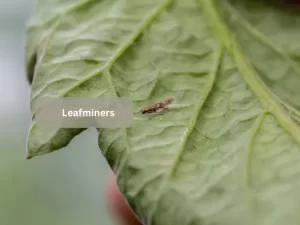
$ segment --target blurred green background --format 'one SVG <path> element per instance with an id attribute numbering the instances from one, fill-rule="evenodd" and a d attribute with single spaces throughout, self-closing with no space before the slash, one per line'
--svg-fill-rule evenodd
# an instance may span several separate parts
<path id="1" fill-rule="evenodd" d="M 25 156 L 26 139 L 30 123 L 29 100 L 29 85 L 25 77 L 24 53 L 25 45 L 25 26 L 34 6 L 34 0 L 0 0 L 0 132 L 0 225 L 111 225 L 115 223 L 107 208 L 104 196 L 109 168 L 97 145 L 97 134 L 95 130 L 88 130 L 74 139 L 68 147 L 54 153 L 26 161 Z"/>

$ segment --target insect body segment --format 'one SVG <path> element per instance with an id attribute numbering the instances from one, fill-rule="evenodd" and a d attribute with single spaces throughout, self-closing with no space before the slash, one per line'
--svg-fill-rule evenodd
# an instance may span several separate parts
<path id="1" fill-rule="evenodd" d="M 141 110 L 141 113 L 144 114 L 149 113 L 153 113 L 158 111 L 162 109 L 166 109 L 167 105 L 171 104 L 174 100 L 174 99 L 175 98 L 171 97 L 163 101 L 161 101 L 159 102 L 146 107 Z"/>

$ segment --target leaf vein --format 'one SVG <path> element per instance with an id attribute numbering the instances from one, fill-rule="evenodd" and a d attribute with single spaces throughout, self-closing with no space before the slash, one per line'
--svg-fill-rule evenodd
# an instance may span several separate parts
<path id="1" fill-rule="evenodd" d="M 241 48 L 237 42 L 231 34 L 227 26 L 224 22 L 218 11 L 214 1 L 208 0 L 199 0 L 202 4 L 205 13 L 207 17 L 213 31 L 215 32 L 221 43 L 223 43 L 226 48 L 233 58 L 242 76 L 253 92 L 261 102 L 263 106 L 269 112 L 273 114 L 279 123 L 281 127 L 287 131 L 294 139 L 300 146 L 300 129 L 296 123 L 288 114 L 282 107 L 278 101 L 274 99 L 272 94 L 267 88 L 257 75 L 257 74 L 251 63 L 247 58 Z"/>
<path id="2" fill-rule="evenodd" d="M 153 216 L 157 208 L 160 199 L 165 190 L 166 186 L 167 183 L 174 173 L 179 163 L 181 157 L 184 152 L 186 144 L 190 136 L 194 129 L 197 122 L 197 119 L 200 113 L 200 112 L 213 88 L 222 58 L 223 54 L 223 48 L 221 45 L 216 53 L 216 56 L 215 63 L 210 74 L 210 78 L 202 96 L 198 104 L 196 105 L 194 113 L 190 121 L 186 131 L 183 137 L 182 143 L 178 151 L 175 156 L 174 160 L 170 169 L 165 175 L 162 181 L 159 189 L 158 198 L 152 209 L 150 211 L 150 218 Z"/>
<path id="3" fill-rule="evenodd" d="M 132 33 L 124 43 L 117 49 L 115 53 L 101 69 L 90 76 L 86 77 L 86 78 L 79 82 L 71 88 L 66 91 L 63 95 L 64 96 L 65 96 L 77 87 L 84 83 L 85 82 L 95 77 L 104 71 L 105 69 L 110 70 L 111 67 L 117 60 L 134 42 L 142 32 L 156 17 L 171 1 L 172 0 L 164 0 L 163 3 L 153 10 L 148 14 L 145 17 L 140 24 L 140 25 L 136 30 L 136 31 Z"/>

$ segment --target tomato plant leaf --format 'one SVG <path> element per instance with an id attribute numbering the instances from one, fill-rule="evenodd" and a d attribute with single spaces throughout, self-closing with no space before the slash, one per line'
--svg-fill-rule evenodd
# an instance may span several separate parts
<path id="1" fill-rule="evenodd" d="M 298 224 L 300 171 L 300 129 L 299 125 L 300 95 L 300 14 L 295 7 L 275 1 L 223 0 L 113 0 L 57 1 L 40 0 L 28 28 L 27 60 L 29 80 L 32 80 L 31 101 L 33 121 L 28 140 L 28 158 L 52 152 L 65 146 L 83 129 L 62 129 L 47 133 L 41 131 L 34 125 L 35 101 L 41 97 L 82 97 L 123 96 L 130 97 L 134 104 L 134 125 L 125 129 L 99 129 L 99 147 L 118 178 L 118 184 L 134 211 L 145 224 L 160 225 L 241 225 L 265 225 Z M 152 117 L 142 116 L 140 108 L 168 97 L 175 99 L 168 112 Z"/>

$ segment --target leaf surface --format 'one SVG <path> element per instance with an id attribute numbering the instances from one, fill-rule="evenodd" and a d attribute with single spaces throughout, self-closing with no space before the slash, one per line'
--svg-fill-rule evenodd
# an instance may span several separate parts
<path id="1" fill-rule="evenodd" d="M 29 26 L 27 59 L 29 79 L 33 77 L 31 96 L 32 116 L 35 112 L 34 104 L 39 97 L 81 96 L 86 97 L 115 96 L 128 96 L 134 101 L 134 125 L 126 129 L 99 129 L 99 147 L 118 177 L 118 183 L 129 203 L 145 224 L 160 225 L 241 225 L 264 225 L 299 224 L 300 148 L 299 105 L 300 63 L 299 33 L 300 20 L 299 13 L 271 2 L 230 0 L 172 0 L 58 1 L 52 4 L 48 1 L 41 1 Z M 65 146 L 83 130 L 61 129 L 49 134 L 41 131 L 33 123 L 28 140 L 28 158 L 58 150 Z M 176 98 L 169 111 L 162 115 L 147 117 L 138 113 L 142 107 L 172 96 Z"/>

